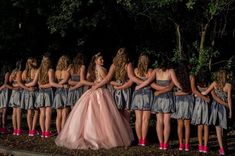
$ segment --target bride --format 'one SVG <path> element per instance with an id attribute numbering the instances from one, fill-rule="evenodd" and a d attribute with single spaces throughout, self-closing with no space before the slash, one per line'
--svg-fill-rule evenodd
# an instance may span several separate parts
<path id="1" fill-rule="evenodd" d="M 82 96 L 76 103 L 69 116 L 66 122 L 64 127 L 56 139 L 55 142 L 58 146 L 62 146 L 71 149 L 98 149 L 103 148 L 107 149 L 119 146 L 129 146 L 131 142 L 131 129 L 127 120 L 122 116 L 120 114 L 108 89 L 104 88 L 92 89 L 85 92 Z M 105 77 L 107 73 L 103 65 L 103 56 L 99 53 L 92 57 L 90 65 L 88 69 L 88 79 L 97 83 L 101 81 Z"/>

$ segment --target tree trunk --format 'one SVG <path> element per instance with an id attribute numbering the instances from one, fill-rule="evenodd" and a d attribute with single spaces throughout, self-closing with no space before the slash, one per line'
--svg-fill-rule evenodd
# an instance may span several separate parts
<path id="1" fill-rule="evenodd" d="M 177 46 L 177 50 L 179 53 L 180 58 L 182 58 L 182 46 L 181 37 L 180 28 L 179 24 L 176 24 L 175 22 L 176 30 L 176 36 Z"/>
<path id="2" fill-rule="evenodd" d="M 207 29 L 209 23 L 208 23 L 204 26 L 203 26 L 201 34 L 201 37 L 199 51 L 199 62 L 200 66 L 204 65 L 206 60 L 205 59 L 205 53 L 204 48 L 205 40 Z"/>

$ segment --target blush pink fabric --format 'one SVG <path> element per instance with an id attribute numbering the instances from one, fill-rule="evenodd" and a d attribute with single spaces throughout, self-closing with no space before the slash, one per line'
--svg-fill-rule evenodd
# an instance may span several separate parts
<path id="1" fill-rule="evenodd" d="M 77 101 L 68 118 L 63 129 L 56 139 L 55 142 L 58 146 L 62 146 L 71 149 L 98 149 L 103 148 L 107 149 L 119 146 L 129 146 L 131 142 L 131 130 L 130 126 L 128 122 L 119 112 L 114 102 L 113 98 L 108 90 L 104 88 L 100 88 L 96 90 L 89 90 L 84 93 L 81 98 Z"/>

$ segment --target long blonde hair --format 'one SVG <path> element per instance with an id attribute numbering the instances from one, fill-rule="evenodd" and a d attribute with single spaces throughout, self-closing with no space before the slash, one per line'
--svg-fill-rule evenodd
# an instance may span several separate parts
<path id="1" fill-rule="evenodd" d="M 125 68 L 129 61 L 126 50 L 126 48 L 120 48 L 117 52 L 116 56 L 113 59 L 113 63 L 115 66 L 115 79 L 118 80 L 123 80 L 121 81 L 125 80 L 125 79 L 127 76 L 126 68 Z"/>
<path id="2" fill-rule="evenodd" d="M 69 57 L 65 55 L 63 55 L 59 58 L 56 68 L 56 70 L 62 71 L 63 70 L 67 70 L 69 66 Z"/>
<path id="3" fill-rule="evenodd" d="M 216 81 L 218 85 L 218 88 L 222 90 L 225 85 L 227 81 L 227 74 L 226 70 L 220 69 L 222 70 L 219 70 L 216 74 Z"/>
<path id="4" fill-rule="evenodd" d="M 149 58 L 146 54 L 142 53 L 141 53 L 138 60 L 137 73 L 139 76 L 144 77 L 145 75 L 148 71 L 149 62 Z"/>
<path id="5" fill-rule="evenodd" d="M 40 67 L 39 68 L 38 83 L 41 84 L 45 84 L 49 82 L 48 73 L 49 70 L 51 66 L 51 61 L 48 55 L 44 55 L 42 60 L 41 63 Z"/>

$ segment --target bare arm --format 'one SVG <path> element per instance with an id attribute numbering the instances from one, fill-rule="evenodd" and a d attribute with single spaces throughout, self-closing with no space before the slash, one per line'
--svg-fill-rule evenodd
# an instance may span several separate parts
<path id="1" fill-rule="evenodd" d="M 170 72 L 171 78 L 173 82 L 178 88 L 182 89 L 182 88 L 180 84 L 177 79 L 175 72 L 173 69 L 170 69 Z"/>
<path id="2" fill-rule="evenodd" d="M 228 100 L 229 114 L 229 118 L 232 118 L 232 88 L 231 84 L 227 84 L 228 88 L 227 91 L 228 95 L 227 102 Z"/>
<path id="3" fill-rule="evenodd" d="M 22 72 L 20 71 L 18 71 L 16 75 L 16 81 L 19 86 L 24 89 L 27 90 L 32 91 L 22 83 Z"/>
<path id="4" fill-rule="evenodd" d="M 195 84 L 196 84 L 195 79 L 195 77 L 191 75 L 190 78 L 190 83 L 191 89 L 193 94 L 197 96 L 195 97 L 199 97 L 203 99 L 208 102 L 210 101 L 210 98 L 203 95 L 197 90 Z"/>
<path id="5" fill-rule="evenodd" d="M 206 91 L 201 92 L 201 94 L 206 95 L 214 89 L 216 82 L 213 82 L 207 89 Z"/>
<path id="6" fill-rule="evenodd" d="M 129 78 L 130 79 L 137 84 L 141 84 L 143 81 L 136 77 L 134 73 L 133 68 L 131 63 L 129 63 L 127 67 L 127 74 Z"/>
<path id="7" fill-rule="evenodd" d="M 115 66 L 112 64 L 107 75 L 106 75 L 102 81 L 95 85 L 94 89 L 100 88 L 101 87 L 109 82 L 112 78 L 115 71 Z"/>
<path id="8" fill-rule="evenodd" d="M 218 97 L 214 90 L 213 91 L 212 89 L 211 94 L 214 100 L 220 104 L 224 105 L 224 106 L 228 107 L 228 104 L 220 98 Z"/>
<path id="9" fill-rule="evenodd" d="M 161 86 L 159 85 L 154 82 L 153 83 L 152 82 L 150 86 L 154 89 L 158 91 L 165 89 L 167 87 Z M 173 85 L 174 85 L 174 84 L 173 83 Z"/>
<path id="10" fill-rule="evenodd" d="M 123 85 L 119 86 L 114 86 L 114 88 L 119 90 L 128 88 L 132 86 L 133 82 L 133 81 L 129 79 L 129 81 L 125 82 Z"/>
<path id="11" fill-rule="evenodd" d="M 54 70 L 50 69 L 48 72 L 49 82 L 50 86 L 58 88 L 62 88 L 64 86 L 61 84 L 55 83 L 55 74 Z"/>
<path id="12" fill-rule="evenodd" d="M 154 95 L 155 93 L 155 96 L 165 93 L 171 91 L 174 86 L 174 84 L 172 81 L 171 84 L 168 86 L 160 90 L 156 91 L 155 91 Z"/>
<path id="13" fill-rule="evenodd" d="M 24 84 L 26 85 L 24 86 L 31 87 L 32 87 L 36 85 L 38 81 L 39 70 L 37 70 L 37 71 L 32 82 Z"/>
<path id="14" fill-rule="evenodd" d="M 58 83 L 62 85 L 64 84 L 67 84 L 70 77 L 70 75 L 68 71 L 63 71 L 63 79 Z"/>
<path id="15" fill-rule="evenodd" d="M 143 82 L 138 86 L 136 86 L 136 90 L 138 90 L 150 84 L 156 77 L 156 69 L 154 70 L 153 71 L 148 79 Z"/>
<path id="16" fill-rule="evenodd" d="M 120 86 L 120 83 L 116 82 L 117 81 L 112 81 L 109 83 L 113 86 Z"/>

